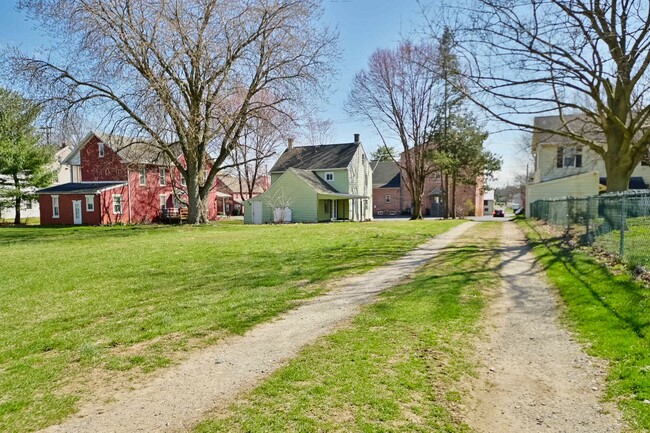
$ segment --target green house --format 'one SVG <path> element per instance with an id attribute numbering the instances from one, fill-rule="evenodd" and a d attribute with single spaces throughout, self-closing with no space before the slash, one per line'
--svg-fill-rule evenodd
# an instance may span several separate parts
<path id="1" fill-rule="evenodd" d="M 372 172 L 367 156 L 359 139 L 359 134 L 354 134 L 354 142 L 348 143 L 294 147 L 291 138 L 288 146 L 271 170 L 271 186 L 266 192 L 245 202 L 245 223 L 250 224 L 293 222 L 314 223 L 340 220 L 363 221 L 372 219 Z"/>

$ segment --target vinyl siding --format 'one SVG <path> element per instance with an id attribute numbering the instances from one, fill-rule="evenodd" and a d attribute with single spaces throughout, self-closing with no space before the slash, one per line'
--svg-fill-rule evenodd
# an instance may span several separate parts
<path id="1" fill-rule="evenodd" d="M 337 169 L 335 170 L 313 170 L 314 173 L 319 177 L 324 180 L 335 189 L 339 192 L 344 193 L 348 193 L 349 189 L 349 185 L 348 172 L 346 169 Z M 331 181 L 326 181 L 326 173 L 334 173 L 334 179 Z"/>
<path id="2" fill-rule="evenodd" d="M 362 146 L 360 146 L 351 161 L 348 167 L 350 187 L 348 191 L 350 194 L 367 196 L 366 206 L 363 206 L 363 200 L 358 199 L 352 200 L 349 211 L 350 219 L 357 221 L 368 220 L 372 218 L 372 211 L 373 207 L 372 200 L 372 171 L 367 157 L 364 158 L 365 152 Z"/>
<path id="3" fill-rule="evenodd" d="M 557 145 L 549 144 L 543 144 L 538 147 L 536 163 L 536 169 L 534 177 L 534 182 L 542 182 L 574 175 L 596 171 L 603 177 L 607 176 L 604 162 L 601 157 L 592 150 L 585 146 L 582 147 L 582 167 L 564 167 L 560 168 L 556 167 Z M 643 177 L 645 184 L 650 183 L 650 167 L 639 164 L 631 175 Z"/>
<path id="4" fill-rule="evenodd" d="M 285 195 L 291 198 L 289 207 L 292 211 L 292 222 L 318 222 L 317 193 L 291 171 L 287 171 L 274 182 L 266 192 L 249 200 L 245 204 L 245 223 L 252 223 L 252 202 L 257 201 L 262 201 L 263 205 L 263 223 L 273 222 L 273 210 L 268 202 L 275 194 L 279 194 L 279 191 L 283 191 Z"/>
<path id="5" fill-rule="evenodd" d="M 530 204 L 538 200 L 571 196 L 574 197 L 583 197 L 587 196 L 598 195 L 599 191 L 599 173 L 594 171 L 593 172 L 585 173 L 560 179 L 528 185 L 527 189 L 526 214 L 529 215 L 530 209 Z"/>

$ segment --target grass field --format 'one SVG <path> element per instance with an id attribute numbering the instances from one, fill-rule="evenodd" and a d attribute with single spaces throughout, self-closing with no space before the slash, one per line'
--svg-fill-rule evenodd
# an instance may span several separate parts
<path id="1" fill-rule="evenodd" d="M 102 388 L 119 381 L 137 380 L 147 373 L 183 358 L 183 352 L 207 345 L 228 334 L 241 334 L 251 327 L 288 309 L 297 301 L 318 294 L 327 279 L 349 273 L 360 272 L 385 263 L 459 222 L 412 222 L 271 226 L 247 226 L 233 224 L 199 227 L 142 226 L 138 227 L 0 228 L 0 256 L 2 284 L 0 291 L 0 431 L 31 431 L 58 421 L 75 410 L 80 401 L 91 397 L 102 398 Z"/>
<path id="2" fill-rule="evenodd" d="M 364 308 L 349 327 L 319 340 L 251 393 L 243 397 L 224 413 L 216 414 L 198 426 L 197 433 L 240 432 L 469 432 L 469 428 L 460 421 L 456 408 L 464 395 L 462 380 L 476 371 L 470 355 L 473 351 L 472 337 L 479 331 L 478 323 L 490 289 L 498 285 L 498 239 L 502 223 L 485 223 L 476 227 L 455 245 L 450 247 L 416 274 L 412 282 L 388 290 L 381 295 L 378 302 Z"/>
<path id="3" fill-rule="evenodd" d="M 615 275 L 586 253 L 564 249 L 560 237 L 554 237 L 531 221 L 523 220 L 518 223 L 527 233 L 528 238 L 553 285 L 557 287 L 567 307 L 566 319 L 584 342 L 588 353 L 608 360 L 610 364 L 607 397 L 618 402 L 634 432 L 650 432 L 650 290 L 635 281 L 622 268 Z"/>

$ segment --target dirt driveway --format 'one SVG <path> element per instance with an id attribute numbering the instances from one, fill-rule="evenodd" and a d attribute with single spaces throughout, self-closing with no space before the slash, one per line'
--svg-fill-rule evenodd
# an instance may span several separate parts
<path id="1" fill-rule="evenodd" d="M 514 223 L 505 223 L 503 229 L 502 286 L 491 306 L 486 319 L 488 338 L 479 345 L 478 357 L 482 365 L 480 377 L 472 386 L 471 400 L 465 409 L 469 423 L 477 432 L 492 433 L 552 432 L 557 433 L 600 433 L 619 432 L 621 428 L 620 416 L 614 405 L 601 403 L 604 372 L 602 363 L 586 355 L 570 333 L 560 324 L 557 294 L 549 286 L 532 253 L 524 241 L 524 236 Z"/>
<path id="2" fill-rule="evenodd" d="M 89 433 L 176 432 L 189 431 L 208 411 L 225 407 L 240 393 L 250 389 L 297 354 L 302 347 L 335 330 L 337 326 L 354 316 L 360 306 L 373 300 L 378 293 L 402 281 L 476 223 L 469 222 L 456 227 L 424 244 L 400 259 L 361 275 L 345 278 L 335 283 L 331 291 L 292 310 L 276 320 L 256 327 L 241 337 L 234 337 L 211 348 L 198 353 L 180 365 L 169 369 L 152 382 L 137 390 L 123 392 L 114 396 L 111 403 L 83 407 L 78 414 L 63 423 L 43 430 L 48 433 Z"/>

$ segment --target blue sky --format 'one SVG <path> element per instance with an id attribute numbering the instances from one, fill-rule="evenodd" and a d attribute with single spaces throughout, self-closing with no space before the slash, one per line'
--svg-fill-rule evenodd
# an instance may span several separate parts
<path id="1" fill-rule="evenodd" d="M 326 23 L 338 28 L 340 35 L 340 44 L 343 51 L 342 61 L 339 66 L 340 72 L 321 117 L 333 121 L 332 136 L 334 142 L 351 142 L 354 133 L 360 133 L 364 146 L 368 152 L 375 150 L 381 141 L 373 128 L 361 121 L 348 118 L 344 111 L 344 107 L 352 80 L 355 74 L 366 66 L 368 58 L 378 48 L 395 47 L 403 35 L 408 35 L 423 26 L 423 20 L 417 0 L 323 0 Z M 32 23 L 14 9 L 14 1 L 0 1 L 0 45 L 18 45 L 28 51 L 43 42 Z M 486 147 L 504 157 L 504 167 L 497 177 L 497 184 L 507 183 L 517 171 L 525 171 L 521 164 L 521 156 L 515 154 L 517 150 L 515 144 L 519 139 L 519 133 L 492 133 Z M 497 131 L 498 126 L 490 125 L 491 132 Z"/>

